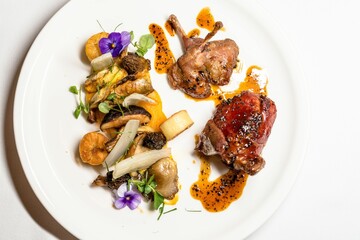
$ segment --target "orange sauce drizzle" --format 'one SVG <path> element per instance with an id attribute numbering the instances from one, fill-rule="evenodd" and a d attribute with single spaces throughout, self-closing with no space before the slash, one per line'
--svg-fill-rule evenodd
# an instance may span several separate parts
<path id="1" fill-rule="evenodd" d="M 215 85 L 211 85 L 212 92 L 210 96 L 206 98 L 202 99 L 198 99 L 185 95 L 186 97 L 195 101 L 213 101 L 216 106 L 224 100 L 231 98 L 239 94 L 243 91 L 248 90 L 258 94 L 267 95 L 267 86 L 268 80 L 261 67 L 254 65 L 247 68 L 245 79 L 241 81 L 237 89 L 228 92 L 222 91 L 220 87 Z"/>
<path id="2" fill-rule="evenodd" d="M 196 28 L 192 30 L 187 34 L 188 39 L 189 38 L 191 38 L 198 37 L 200 34 L 200 30 Z"/>
<path id="3" fill-rule="evenodd" d="M 267 86 L 268 80 L 266 75 L 262 72 L 262 68 L 258 66 L 252 66 L 247 69 L 246 76 L 243 82 L 240 83 L 239 88 L 241 91 L 244 90 L 249 90 L 255 93 L 261 94 L 266 96 L 267 94 Z"/>
<path id="4" fill-rule="evenodd" d="M 169 44 L 162 27 L 154 23 L 149 25 L 149 28 L 150 32 L 155 39 L 155 42 L 156 46 L 154 64 L 156 72 L 160 74 L 165 73 L 167 73 L 168 69 L 175 63 L 175 58 L 169 46 Z"/>
<path id="5" fill-rule="evenodd" d="M 198 180 L 192 184 L 190 191 L 192 197 L 201 201 L 203 206 L 207 211 L 212 212 L 219 212 L 227 209 L 230 204 L 241 197 L 248 175 L 244 173 L 231 170 L 229 170 L 224 174 L 212 181 L 208 180 L 211 173 L 211 167 L 209 159 L 204 157 L 205 156 L 200 156 L 201 163 L 200 168 L 200 172 Z"/>
<path id="6" fill-rule="evenodd" d="M 215 23 L 214 17 L 210 11 L 210 9 L 209 7 L 205 7 L 199 12 L 196 18 L 196 22 L 199 27 L 204 28 L 210 31 L 212 31 L 214 27 Z"/>
<path id="7" fill-rule="evenodd" d="M 155 104 L 143 101 L 139 103 L 139 106 L 143 108 L 151 114 L 151 119 L 148 123 L 147 125 L 154 129 L 156 131 L 160 131 L 160 126 L 167 118 L 163 111 L 162 105 L 162 101 L 159 94 L 156 90 L 155 90 L 146 96 L 152 99 L 157 103 Z"/>

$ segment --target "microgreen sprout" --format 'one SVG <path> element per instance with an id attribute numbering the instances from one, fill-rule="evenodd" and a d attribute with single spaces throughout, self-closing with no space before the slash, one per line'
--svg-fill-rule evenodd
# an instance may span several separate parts
<path id="1" fill-rule="evenodd" d="M 152 48 L 155 43 L 155 41 L 154 37 L 150 34 L 146 34 L 141 36 L 139 40 L 133 43 L 134 35 L 133 31 L 131 31 L 130 34 L 131 38 L 131 42 L 134 47 L 137 48 L 136 53 L 136 54 L 140 56 L 144 56 L 148 51 L 148 50 Z"/>
<path id="2" fill-rule="evenodd" d="M 158 220 L 160 219 L 162 215 L 172 212 L 177 210 L 177 208 L 174 208 L 164 212 L 164 208 L 165 204 L 163 202 L 162 204 L 159 208 L 159 215 L 157 219 Z"/>
<path id="3" fill-rule="evenodd" d="M 109 113 L 112 110 L 119 112 L 123 115 L 124 115 L 124 111 L 122 107 L 121 108 L 120 104 L 117 104 L 118 108 L 117 108 L 110 106 L 108 102 L 102 102 L 100 103 L 99 103 L 98 107 L 99 111 L 105 114 Z"/>
<path id="4" fill-rule="evenodd" d="M 114 100 L 116 98 L 117 94 L 116 93 L 112 93 L 108 95 L 110 96 L 107 97 L 107 100 Z"/>
<path id="5" fill-rule="evenodd" d="M 99 111 L 106 114 L 112 109 L 107 102 L 102 102 L 100 103 L 99 103 L 98 107 Z"/>
<path id="6" fill-rule="evenodd" d="M 83 112 L 87 114 L 89 113 L 89 104 L 84 104 L 82 100 L 81 93 L 81 88 L 82 87 L 78 88 L 75 86 L 71 86 L 69 89 L 70 92 L 76 95 L 78 95 L 78 104 L 76 108 L 73 113 L 77 120 L 82 111 Z"/>
<path id="7" fill-rule="evenodd" d="M 155 210 L 159 210 L 159 215 L 157 219 L 158 220 L 160 219 L 162 215 L 177 210 L 176 208 L 164 212 L 164 208 L 165 204 L 164 202 L 164 198 L 156 189 L 157 184 L 156 183 L 154 179 L 154 175 L 152 175 L 149 179 L 148 177 L 148 173 L 146 170 L 144 178 L 140 180 L 136 180 L 132 179 L 128 180 L 129 184 L 134 184 L 137 188 L 139 192 L 143 194 L 146 198 L 149 198 L 149 194 L 151 194 L 152 192 L 153 198 L 153 206 Z"/>

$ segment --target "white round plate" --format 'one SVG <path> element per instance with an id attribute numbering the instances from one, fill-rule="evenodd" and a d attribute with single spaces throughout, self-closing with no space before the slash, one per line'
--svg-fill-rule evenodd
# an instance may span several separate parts
<path id="1" fill-rule="evenodd" d="M 133 237 L 137 239 L 216 239 L 239 239 L 247 237 L 269 218 L 279 206 L 291 188 L 304 157 L 308 131 L 308 116 L 307 95 L 303 77 L 289 43 L 266 13 L 253 1 L 184 0 L 180 1 L 159 0 L 145 1 L 103 0 L 71 0 L 47 23 L 34 42 L 25 60 L 17 85 L 14 108 L 14 126 L 17 147 L 24 171 L 36 195 L 54 218 L 70 232 L 81 239 L 97 239 Z M 199 202 L 190 196 L 190 185 L 197 180 L 199 172 L 199 161 L 193 153 L 194 135 L 199 133 L 214 110 L 214 102 L 197 102 L 185 97 L 183 93 L 170 89 L 164 74 L 158 74 L 152 70 L 151 75 L 153 84 L 163 98 L 164 112 L 168 115 L 185 108 L 196 123 L 191 128 L 169 143 L 174 158 L 178 163 L 181 188 L 176 206 L 177 210 L 165 215 L 157 221 L 158 212 L 148 210 L 148 204 L 143 203 L 134 212 L 128 209 L 116 210 L 112 206 L 113 196 L 107 189 L 90 187 L 97 173 L 93 168 L 79 163 L 77 151 L 79 141 L 84 134 L 97 128 L 83 118 L 75 119 L 72 114 L 76 106 L 76 97 L 68 91 L 69 86 L 82 84 L 91 70 L 84 54 L 84 44 L 92 34 L 102 31 L 98 23 L 109 33 L 121 24 L 116 30 L 134 31 L 135 38 L 147 33 L 149 24 L 156 23 L 162 26 L 170 14 L 176 14 L 186 31 L 196 28 L 196 16 L 203 7 L 209 7 L 216 20 L 222 20 L 226 31 L 220 31 L 215 38 L 233 38 L 240 46 L 240 57 L 244 64 L 244 70 L 252 64 L 265 68 L 269 76 L 268 95 L 277 103 L 278 115 L 272 133 L 263 152 L 267 165 L 258 175 L 249 178 L 241 198 L 223 212 L 211 213 L 204 210 Z M 179 38 L 167 36 L 173 53 L 178 58 L 182 52 Z M 241 81 L 244 76 L 235 74 L 232 81 Z M 153 62 L 153 49 L 145 56 Z M 202 37 L 207 32 L 201 29 Z"/>

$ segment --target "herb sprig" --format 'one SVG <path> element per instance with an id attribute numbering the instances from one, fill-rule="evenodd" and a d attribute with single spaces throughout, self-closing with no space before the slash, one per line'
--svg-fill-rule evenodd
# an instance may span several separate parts
<path id="1" fill-rule="evenodd" d="M 69 89 L 70 92 L 76 95 L 78 95 L 78 104 L 73 113 L 77 120 L 82 111 L 83 112 L 87 114 L 89 113 L 89 108 L 90 110 L 89 104 L 84 104 L 82 100 L 81 93 L 81 87 L 77 88 L 76 86 L 71 86 Z"/>
<path id="2" fill-rule="evenodd" d="M 150 34 L 146 34 L 141 36 L 139 40 L 140 41 L 133 42 L 134 38 L 134 34 L 132 30 L 130 33 L 131 39 L 131 43 L 136 49 L 137 47 L 136 54 L 140 56 L 144 56 L 148 51 L 148 50 L 152 48 L 155 43 L 155 41 L 154 37 Z"/>
<path id="3" fill-rule="evenodd" d="M 155 189 L 157 185 L 155 181 L 154 180 L 154 175 L 152 175 L 149 179 L 148 176 L 148 172 L 146 172 L 144 178 L 140 180 L 132 180 L 134 179 L 129 180 L 129 183 L 133 183 L 137 188 L 139 192 L 143 194 L 146 198 L 149 198 L 151 193 L 153 194 L 154 206 L 153 204 L 154 209 L 158 210 L 162 203 L 163 205 L 164 201 L 164 197 L 159 193 L 158 193 L 156 189 Z"/>
<path id="4" fill-rule="evenodd" d="M 119 96 L 119 95 L 115 93 L 112 93 L 105 99 L 111 101 L 119 108 L 113 107 L 106 101 L 102 101 L 104 102 L 99 103 L 98 107 L 99 111 L 105 114 L 107 114 L 110 110 L 114 110 L 120 112 L 124 115 L 123 107 L 118 103 L 117 104 L 116 100 L 124 100 L 125 97 L 123 96 Z M 124 108 L 128 108 L 126 107 L 124 107 Z"/>
<path id="5" fill-rule="evenodd" d="M 154 175 L 152 175 L 149 179 L 148 177 L 148 173 L 146 170 L 145 175 L 144 179 L 138 180 L 129 179 L 128 182 L 130 185 L 131 183 L 135 185 L 140 193 L 142 193 L 146 198 L 150 198 L 150 194 L 154 195 L 153 196 L 153 206 L 155 210 L 159 210 L 159 215 L 157 219 L 158 220 L 160 219 L 162 215 L 173 211 L 178 210 L 175 208 L 168 211 L 164 212 L 164 198 L 156 189 L 157 184 L 156 183 L 154 179 Z"/>

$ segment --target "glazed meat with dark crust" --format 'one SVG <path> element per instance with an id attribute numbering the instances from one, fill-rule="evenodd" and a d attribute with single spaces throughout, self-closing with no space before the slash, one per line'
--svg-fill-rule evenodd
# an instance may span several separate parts
<path id="1" fill-rule="evenodd" d="M 224 25 L 220 22 L 216 22 L 213 30 L 204 39 L 200 38 L 188 38 L 175 15 L 171 15 L 168 20 L 172 27 L 182 40 L 185 52 L 169 70 L 168 73 L 168 78 L 171 88 L 178 89 L 195 98 L 205 98 L 211 95 L 211 88 L 210 84 L 219 85 L 225 85 L 229 83 L 233 70 L 237 64 L 237 58 L 239 53 L 239 49 L 236 43 L 230 39 L 209 41 Z"/>
<path id="2" fill-rule="evenodd" d="M 262 95 L 253 93 L 249 91 L 245 91 L 231 99 L 224 101 L 216 107 L 216 110 L 212 118 L 207 123 L 200 136 L 196 149 L 206 155 L 214 155 L 219 154 L 222 160 L 229 168 L 244 171 L 249 174 L 253 175 L 260 171 L 264 166 L 266 161 L 260 156 L 263 149 L 271 132 L 272 127 L 276 118 L 277 111 L 275 103 L 267 97 Z"/>

